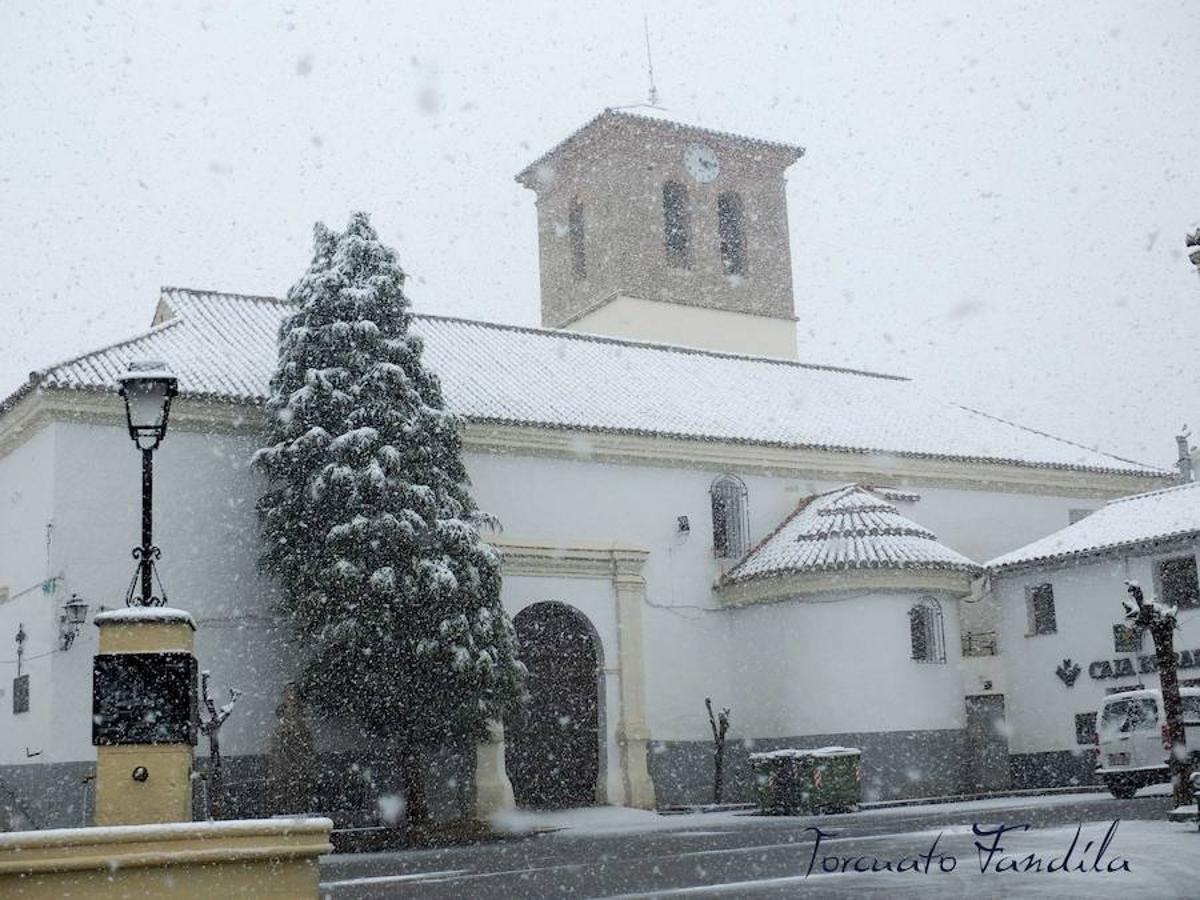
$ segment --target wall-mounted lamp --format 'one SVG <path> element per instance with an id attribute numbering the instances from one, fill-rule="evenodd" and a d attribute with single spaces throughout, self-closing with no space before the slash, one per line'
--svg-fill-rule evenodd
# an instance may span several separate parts
<path id="1" fill-rule="evenodd" d="M 69 650 L 78 634 L 81 627 L 85 623 L 89 604 L 73 592 L 71 597 L 64 605 L 59 618 L 60 634 L 60 642 L 62 650 Z"/>
<path id="2" fill-rule="evenodd" d="M 689 517 L 685 515 L 677 516 L 677 527 L 679 533 L 690 533 L 690 526 Z"/>

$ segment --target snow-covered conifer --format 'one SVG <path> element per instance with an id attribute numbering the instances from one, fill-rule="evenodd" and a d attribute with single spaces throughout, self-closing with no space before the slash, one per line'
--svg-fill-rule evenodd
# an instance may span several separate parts
<path id="1" fill-rule="evenodd" d="M 392 249 L 380 242 L 365 213 L 355 213 L 342 234 L 317 225 L 312 265 L 287 294 L 295 309 L 280 328 L 278 365 L 266 407 L 268 442 L 254 457 L 270 482 L 260 502 L 265 565 L 282 587 L 281 610 L 301 637 L 305 661 L 299 680 L 305 697 L 318 706 L 352 716 L 374 738 L 394 742 L 409 786 L 409 817 L 419 820 L 425 813 L 419 774 L 421 750 L 469 740 L 482 733 L 485 722 L 512 709 L 521 691 L 523 668 L 516 659 L 515 631 L 500 602 L 500 566 L 497 552 L 479 536 L 478 524 L 486 519 L 474 505 L 461 455 L 459 421 L 445 409 L 438 378 L 422 365 L 422 339 L 410 332 L 411 308 L 403 290 L 405 276 Z"/>

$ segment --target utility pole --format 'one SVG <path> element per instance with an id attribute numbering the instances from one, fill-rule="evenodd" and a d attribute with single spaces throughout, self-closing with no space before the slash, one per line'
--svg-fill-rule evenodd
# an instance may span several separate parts
<path id="1" fill-rule="evenodd" d="M 1148 631 L 1154 644 L 1162 697 L 1165 722 L 1163 738 L 1164 749 L 1168 754 L 1167 763 L 1172 782 L 1174 803 L 1177 808 L 1191 803 L 1189 780 L 1191 766 L 1187 749 L 1177 671 L 1177 664 L 1173 646 L 1173 632 L 1177 626 L 1176 609 L 1154 602 L 1146 603 L 1141 586 L 1135 581 L 1125 581 L 1131 599 L 1124 602 L 1126 620 L 1134 627 Z"/>

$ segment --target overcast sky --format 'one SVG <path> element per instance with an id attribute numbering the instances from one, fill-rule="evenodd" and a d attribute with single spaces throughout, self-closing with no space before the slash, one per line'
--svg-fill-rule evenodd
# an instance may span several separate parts
<path id="1" fill-rule="evenodd" d="M 648 14 L 660 100 L 684 121 L 802 144 L 808 152 L 788 173 L 793 262 L 802 359 L 904 373 L 943 386 L 949 398 L 1065 436 L 1161 465 L 1174 461 L 1172 436 L 1185 421 L 1200 434 L 1200 279 L 1183 252 L 1185 234 L 1200 224 L 1200 14 L 1188 2 L 1071 4 L 638 2 L 570 3 L 142 3 L 5 1 L 0 8 L 0 395 L 17 387 L 29 371 L 147 328 L 162 284 L 281 295 L 307 265 L 314 220 L 342 227 L 350 209 L 367 209 L 410 273 L 411 296 L 418 310 L 537 325 L 539 307 L 534 198 L 512 180 L 517 170 L 605 107 L 640 102 L 647 92 L 642 14 Z"/>

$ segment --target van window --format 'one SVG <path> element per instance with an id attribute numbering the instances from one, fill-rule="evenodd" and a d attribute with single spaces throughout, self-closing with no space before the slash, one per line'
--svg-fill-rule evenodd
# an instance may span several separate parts
<path id="1" fill-rule="evenodd" d="M 1186 725 L 1200 725 L 1200 696 L 1182 696 L 1183 716 Z"/>
<path id="2" fill-rule="evenodd" d="M 1104 709 L 1100 729 L 1103 735 L 1109 737 L 1128 732 L 1151 730 L 1157 726 L 1158 719 L 1157 704 L 1153 698 L 1137 698 L 1117 702 L 1107 705 Z"/>

